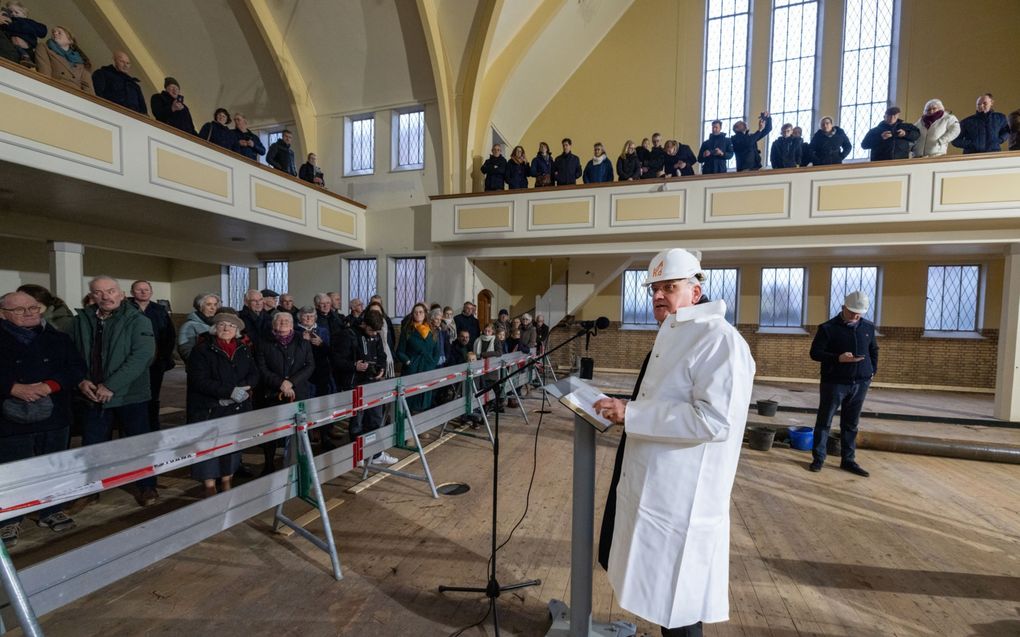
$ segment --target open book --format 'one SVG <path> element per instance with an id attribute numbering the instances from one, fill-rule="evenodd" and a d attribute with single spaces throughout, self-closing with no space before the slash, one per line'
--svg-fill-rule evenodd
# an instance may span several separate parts
<path id="1" fill-rule="evenodd" d="M 595 412 L 593 406 L 595 402 L 608 396 L 589 385 L 581 383 L 574 391 L 559 398 L 560 403 L 564 405 L 591 425 L 600 432 L 604 432 L 614 424 Z"/>

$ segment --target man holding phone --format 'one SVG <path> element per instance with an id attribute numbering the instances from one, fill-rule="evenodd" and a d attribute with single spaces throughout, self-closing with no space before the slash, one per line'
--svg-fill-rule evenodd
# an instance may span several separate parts
<path id="1" fill-rule="evenodd" d="M 827 443 L 832 419 L 836 410 L 840 408 L 841 460 L 840 468 L 863 477 L 870 475 L 855 460 L 855 445 L 859 416 L 872 378 L 877 371 L 878 353 L 874 324 L 863 317 L 870 309 L 870 298 L 863 291 L 854 291 L 846 295 L 840 314 L 819 326 L 810 349 L 810 358 L 821 363 L 820 401 L 813 435 L 813 460 L 809 467 L 809 471 L 820 472 L 826 457 Z"/>

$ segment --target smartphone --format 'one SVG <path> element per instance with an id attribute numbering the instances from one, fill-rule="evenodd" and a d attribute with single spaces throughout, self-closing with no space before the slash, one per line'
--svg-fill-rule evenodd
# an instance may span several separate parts
<path id="1" fill-rule="evenodd" d="M 184 100 L 184 96 L 181 94 L 179 94 L 176 99 L 177 101 L 178 102 L 183 104 Z"/>
<path id="2" fill-rule="evenodd" d="M 865 359 L 865 355 L 859 355 L 855 354 L 853 359 L 855 362 L 859 362 Z"/>

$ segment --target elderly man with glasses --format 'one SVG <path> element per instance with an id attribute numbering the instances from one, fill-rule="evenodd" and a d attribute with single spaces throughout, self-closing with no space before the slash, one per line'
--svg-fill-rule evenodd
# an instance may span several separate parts
<path id="1" fill-rule="evenodd" d="M 85 367 L 69 336 L 57 330 L 42 319 L 43 306 L 27 293 L 13 292 L 0 296 L 0 417 L 0 464 L 61 451 L 68 448 L 71 419 L 71 396 L 85 376 Z M 62 505 L 39 510 L 38 525 L 58 532 L 73 528 L 76 523 L 62 511 Z M 6 547 L 13 547 L 18 541 L 22 516 L 5 520 L 0 534 Z"/>

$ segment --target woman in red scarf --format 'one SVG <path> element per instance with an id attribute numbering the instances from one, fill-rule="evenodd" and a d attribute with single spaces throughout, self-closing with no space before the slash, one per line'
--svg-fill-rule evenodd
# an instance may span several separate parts
<path id="1" fill-rule="evenodd" d="M 427 320 L 428 308 L 422 303 L 416 303 L 402 325 L 396 355 L 403 364 L 402 376 L 433 370 L 438 367 L 440 355 L 439 338 Z M 432 403 L 431 393 L 414 394 L 408 398 L 408 406 L 413 413 L 424 411 L 430 408 Z"/>

